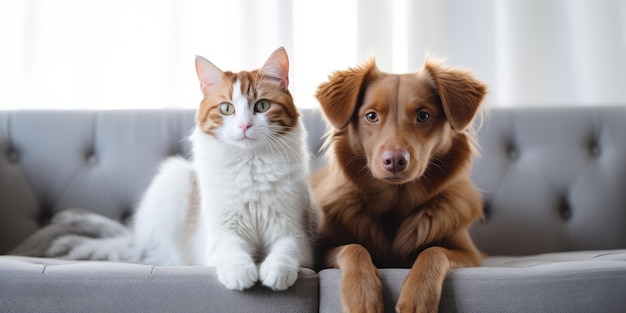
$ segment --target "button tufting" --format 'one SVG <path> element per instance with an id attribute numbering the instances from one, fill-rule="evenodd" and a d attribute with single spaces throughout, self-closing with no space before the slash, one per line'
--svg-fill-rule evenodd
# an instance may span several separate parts
<path id="1" fill-rule="evenodd" d="M 121 221 L 124 222 L 128 221 L 131 218 L 132 214 L 132 209 L 126 208 L 122 210 L 120 218 Z"/>
<path id="2" fill-rule="evenodd" d="M 93 165 L 97 164 L 98 160 L 96 156 L 94 155 L 96 154 L 89 154 L 87 157 L 87 162 L 92 165 Z"/>
<path id="3" fill-rule="evenodd" d="M 12 162 L 14 163 L 18 161 L 19 159 L 19 154 L 14 150 L 10 150 L 8 154 L 8 159 Z"/>
<path id="4" fill-rule="evenodd" d="M 600 154 L 600 148 L 597 142 L 592 142 L 589 147 L 589 151 L 592 157 L 597 158 Z"/>
<path id="5" fill-rule="evenodd" d="M 489 201 L 485 201 L 483 205 L 483 217 L 485 222 L 486 222 L 490 219 L 492 211 L 491 205 Z"/>
<path id="6" fill-rule="evenodd" d="M 54 214 L 52 210 L 49 205 L 43 204 L 42 203 L 39 213 L 37 217 L 37 220 L 41 228 L 42 227 L 49 225 L 51 221 Z"/>
<path id="7" fill-rule="evenodd" d="M 567 200 L 563 197 L 560 201 L 561 201 L 559 208 L 559 212 L 562 218 L 562 219 L 567 220 L 571 219 L 572 215 L 572 211 L 570 206 Z"/>
<path id="8" fill-rule="evenodd" d="M 514 161 L 518 159 L 519 157 L 519 153 L 517 149 L 514 145 L 509 145 L 509 146 L 507 149 L 507 154 L 509 158 L 509 159 Z"/>

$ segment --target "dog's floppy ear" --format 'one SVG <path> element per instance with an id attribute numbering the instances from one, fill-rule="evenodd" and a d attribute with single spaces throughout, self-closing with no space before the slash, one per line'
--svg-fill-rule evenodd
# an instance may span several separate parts
<path id="1" fill-rule="evenodd" d="M 459 69 L 448 67 L 427 57 L 424 64 L 424 69 L 429 72 L 441 99 L 444 112 L 449 122 L 453 128 L 458 131 L 464 131 L 469 125 L 475 116 L 483 98 L 487 91 L 487 86 L 475 78 L 472 73 Z"/>
<path id="2" fill-rule="evenodd" d="M 316 96 L 320 103 L 326 117 L 335 129 L 342 129 L 347 125 L 358 104 L 361 100 L 364 89 L 373 73 L 378 71 L 373 57 L 363 65 L 358 67 L 336 72 L 332 74 L 327 82 L 321 84 L 318 88 Z"/>

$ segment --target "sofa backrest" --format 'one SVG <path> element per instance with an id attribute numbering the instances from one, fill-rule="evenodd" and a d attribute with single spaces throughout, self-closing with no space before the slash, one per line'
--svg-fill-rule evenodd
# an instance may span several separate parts
<path id="1" fill-rule="evenodd" d="M 484 194 L 486 219 L 472 227 L 472 234 L 479 247 L 486 253 L 514 255 L 567 250 L 626 248 L 626 107 L 527 109 L 492 109 L 478 133 L 482 157 L 476 160 L 473 178 Z M 164 157 L 175 155 L 189 156 L 190 146 L 185 139 L 193 126 L 193 110 L 127 110 L 123 111 L 0 111 L 0 254 L 5 253 L 38 229 L 47 224 L 54 214 L 67 208 L 84 208 L 121 220 L 129 217 Z M 319 153 L 326 127 L 317 110 L 303 110 L 304 121 L 309 133 L 309 146 L 313 152 L 312 169 L 324 161 Z"/>
<path id="2" fill-rule="evenodd" d="M 598 107 L 568 107 L 505 109 L 492 109 L 478 135 L 482 150 L 482 157 L 476 161 L 472 177 L 476 184 L 483 190 L 486 218 L 484 222 L 476 224 L 472 231 L 473 238 L 482 250 L 488 253 L 515 255 L 561 251 L 621 248 L 626 248 L 626 106 L 602 106 Z"/>

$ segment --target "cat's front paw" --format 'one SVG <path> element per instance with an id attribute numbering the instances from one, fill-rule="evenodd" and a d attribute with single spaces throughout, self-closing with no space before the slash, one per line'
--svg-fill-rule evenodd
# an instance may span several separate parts
<path id="1" fill-rule="evenodd" d="M 231 262 L 217 267 L 218 280 L 227 288 L 233 290 L 243 290 L 251 287 L 259 280 L 259 276 L 257 266 L 251 261 Z"/>
<path id="2" fill-rule="evenodd" d="M 278 261 L 265 261 L 260 265 L 259 273 L 262 284 L 274 290 L 285 290 L 294 284 L 297 279 L 299 270 L 298 266 Z"/>

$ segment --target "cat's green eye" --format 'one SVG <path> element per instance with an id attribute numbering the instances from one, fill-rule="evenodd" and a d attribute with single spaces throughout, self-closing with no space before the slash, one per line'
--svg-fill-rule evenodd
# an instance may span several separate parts
<path id="1" fill-rule="evenodd" d="M 255 110 L 255 112 L 261 113 L 265 112 L 269 109 L 271 104 L 269 100 L 264 99 L 262 100 L 258 100 L 260 101 L 256 102 L 254 110 Z"/>
<path id="2" fill-rule="evenodd" d="M 230 103 L 225 102 L 220 104 L 220 110 L 222 114 L 226 115 L 230 115 L 234 114 L 235 110 L 235 109 L 234 105 Z"/>

